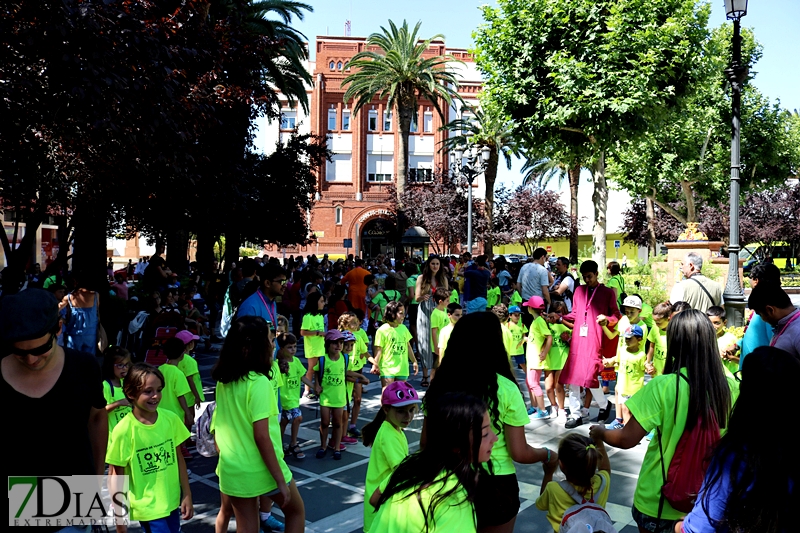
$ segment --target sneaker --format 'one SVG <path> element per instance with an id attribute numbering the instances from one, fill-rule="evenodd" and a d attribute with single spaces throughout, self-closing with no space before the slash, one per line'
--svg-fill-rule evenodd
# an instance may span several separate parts
<path id="1" fill-rule="evenodd" d="M 588 418 L 589 416 L 589 409 L 587 408 L 581 408 L 581 417 L 584 418 Z"/>
<path id="2" fill-rule="evenodd" d="M 274 515 L 270 515 L 270 517 L 266 520 L 261 521 L 261 528 L 263 533 L 282 532 L 286 529 L 283 523 L 276 519 Z"/>
<path id="3" fill-rule="evenodd" d="M 537 410 L 533 407 L 528 407 L 527 412 L 527 413 L 529 416 L 534 414 L 536 411 Z"/>
<path id="4" fill-rule="evenodd" d="M 532 415 L 532 419 L 536 420 L 540 420 L 549 419 L 550 415 L 545 411 L 539 410 L 534 414 Z"/>
<path id="5" fill-rule="evenodd" d="M 343 436 L 341 440 L 341 444 L 344 445 L 353 445 L 358 443 L 358 440 L 355 438 L 347 436 Z"/>
<path id="6" fill-rule="evenodd" d="M 356 439 L 361 437 L 362 436 L 361 432 L 358 428 L 354 427 L 352 427 L 348 429 L 348 435 Z"/>
<path id="7" fill-rule="evenodd" d="M 565 424 L 565 428 L 570 429 L 576 428 L 577 427 L 583 425 L 583 418 L 571 418 L 567 420 Z"/>
<path id="8" fill-rule="evenodd" d="M 565 424 L 567 420 L 567 413 L 563 410 L 559 410 L 556 419 L 558 424 Z"/>
<path id="9" fill-rule="evenodd" d="M 609 424 L 606 424 L 605 427 L 608 430 L 616 430 L 621 429 L 625 426 L 624 425 L 621 420 L 615 419 Z"/>
<path id="10" fill-rule="evenodd" d="M 321 459 L 325 457 L 327 449 L 320 448 L 316 453 L 315 456 L 317 459 Z"/>
<path id="11" fill-rule="evenodd" d="M 345 444 L 340 443 L 339 450 L 339 452 L 345 451 L 346 449 L 347 448 L 343 445 Z M 327 451 L 335 452 L 335 451 L 332 445 L 329 444 L 326 449 L 327 449 Z"/>

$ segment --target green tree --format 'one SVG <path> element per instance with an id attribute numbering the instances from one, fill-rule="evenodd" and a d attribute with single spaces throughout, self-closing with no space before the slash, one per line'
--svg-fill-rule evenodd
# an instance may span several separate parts
<path id="1" fill-rule="evenodd" d="M 373 33 L 367 38 L 366 45 L 367 49 L 355 55 L 348 65 L 355 71 L 345 78 L 342 85 L 347 87 L 344 97 L 345 103 L 354 100 L 353 113 L 357 113 L 376 98 L 386 98 L 388 108 L 395 110 L 398 121 L 398 129 L 400 136 L 400 152 L 397 164 L 396 190 L 399 212 L 403 209 L 402 199 L 408 175 L 409 149 L 409 136 L 412 120 L 416 112 L 418 99 L 427 99 L 443 119 L 444 113 L 440 102 L 451 104 L 454 99 L 460 99 L 456 89 L 458 85 L 456 76 L 451 65 L 459 62 L 448 55 L 424 57 L 433 40 L 444 39 L 444 35 L 438 34 L 424 41 L 418 38 L 421 21 L 411 30 L 405 20 L 400 28 L 390 19 L 388 29 L 381 27 L 382 33 Z M 378 47 L 371 51 L 369 47 Z"/>
<path id="2" fill-rule="evenodd" d="M 486 256 L 493 257 L 493 231 L 494 193 L 500 155 L 503 156 L 506 166 L 510 171 L 512 163 L 512 156 L 518 156 L 518 145 L 515 137 L 512 132 L 510 120 L 502 116 L 494 105 L 488 104 L 479 108 L 469 108 L 471 119 L 460 118 L 450 122 L 442 128 L 449 132 L 459 132 L 449 136 L 444 142 L 445 147 L 449 152 L 459 146 L 470 148 L 474 146 L 480 147 L 489 146 L 491 154 L 484 171 L 485 190 L 484 207 L 483 211 L 487 229 L 483 249 Z"/>
<path id="3" fill-rule="evenodd" d="M 591 162 L 594 189 L 593 200 L 595 210 L 593 240 L 595 261 L 605 262 L 606 211 L 608 195 L 605 171 L 606 155 L 620 139 L 634 138 L 647 131 L 649 124 L 675 103 L 692 82 L 707 33 L 708 5 L 695 6 L 695 0 L 665 0 L 657 2 L 634 0 L 498 0 L 498 7 L 483 6 L 484 24 L 476 31 L 477 63 L 486 76 L 488 97 L 517 122 L 517 131 L 524 131 L 541 149 L 569 155 L 571 160 Z"/>

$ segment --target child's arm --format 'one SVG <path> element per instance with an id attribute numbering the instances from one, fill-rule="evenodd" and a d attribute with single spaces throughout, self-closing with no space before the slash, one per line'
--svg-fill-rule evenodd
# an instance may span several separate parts
<path id="1" fill-rule="evenodd" d="M 177 446 L 174 452 L 178 459 L 181 490 L 183 495 L 180 504 L 181 519 L 188 520 L 192 518 L 194 512 L 191 492 L 186 464 L 183 455 Z"/>
<path id="2" fill-rule="evenodd" d="M 194 404 L 196 408 L 200 408 L 201 404 L 200 401 L 200 397 L 195 383 L 191 376 L 186 376 L 189 386 L 195 399 L 195 404 Z"/>
<path id="3" fill-rule="evenodd" d="M 372 359 L 373 366 L 370 373 L 375 374 L 380 374 L 380 359 L 382 354 L 382 350 L 381 346 L 374 346 L 374 356 L 370 359 Z"/>
<path id="4" fill-rule="evenodd" d="M 543 467 L 544 474 L 540 490 L 540 495 L 545 493 L 546 486 L 552 481 L 553 475 L 559 463 L 549 463 L 545 461 L 542 463 Z"/>
<path id="5" fill-rule="evenodd" d="M 124 467 L 115 465 L 109 465 L 108 490 L 112 496 L 111 500 L 114 502 L 115 500 L 113 496 L 122 490 L 121 482 L 122 478 L 125 474 L 125 470 Z M 127 525 L 117 523 L 116 528 L 117 533 L 127 533 Z M 115 510 L 115 516 L 124 516 L 128 510 L 125 507 L 116 512 Z M 179 450 L 176 454 L 182 456 Z M 112 504 L 116 509 L 116 504 Z"/>
<path id="6" fill-rule="evenodd" d="M 553 343 L 553 339 L 552 335 L 547 335 L 541 351 L 539 355 L 539 361 L 545 361 L 546 358 L 551 348 Z"/>
<path id="7" fill-rule="evenodd" d="M 110 404 L 107 404 L 105 408 L 106 412 L 108 412 L 112 411 L 117 408 L 123 406 L 130 406 L 130 402 L 125 398 L 122 399 L 117 401 Z"/>
<path id="8" fill-rule="evenodd" d="M 302 337 L 306 337 L 323 336 L 324 332 L 316 330 L 309 330 L 301 329 L 300 333 Z"/>
<path id="9" fill-rule="evenodd" d="M 377 505 L 382 493 L 380 490 L 380 488 L 376 488 L 375 492 L 370 496 L 369 500 L 369 504 L 373 506 L 373 508 Z"/>
<path id="10" fill-rule="evenodd" d="M 313 388 L 315 384 L 304 375 L 301 378 L 301 382 L 307 386 L 311 388 Z"/>
<path id="11" fill-rule="evenodd" d="M 412 349 L 410 341 L 408 341 L 407 344 L 407 349 L 408 359 L 412 364 L 412 365 L 415 377 L 418 373 L 418 364 L 415 357 L 414 356 L 413 349 Z"/>
<path id="12" fill-rule="evenodd" d="M 286 505 L 290 500 L 290 493 L 273 446 L 270 438 L 269 429 L 269 418 L 264 418 L 253 423 L 254 438 L 262 458 L 269 472 L 275 481 L 283 499 L 282 505 Z"/>
<path id="13" fill-rule="evenodd" d="M 603 364 L 605 368 L 607 368 L 616 367 L 619 363 L 619 356 L 615 356 L 611 358 L 603 358 Z"/>
<path id="14" fill-rule="evenodd" d="M 439 334 L 440 328 L 436 327 L 431 329 L 433 344 L 432 343 L 433 352 L 438 355 L 439 349 Z"/>
<path id="15" fill-rule="evenodd" d="M 346 381 L 351 382 L 358 383 L 369 384 L 369 379 L 360 372 L 350 371 L 346 371 Z"/>
<path id="16" fill-rule="evenodd" d="M 619 335 L 619 331 L 616 328 L 612 330 L 609 329 L 607 324 L 605 324 L 601 326 L 604 333 L 608 339 L 613 339 Z"/>
<path id="17" fill-rule="evenodd" d="M 609 457 L 604 446 L 604 441 L 596 436 L 593 440 L 598 453 L 600 457 L 597 464 L 597 469 L 606 471 L 610 473 L 611 471 L 611 466 Z"/>
<path id="18" fill-rule="evenodd" d="M 194 410 L 189 408 L 186 399 L 186 394 L 178 398 L 180 404 L 185 414 L 184 423 L 190 430 L 194 422 Z"/>

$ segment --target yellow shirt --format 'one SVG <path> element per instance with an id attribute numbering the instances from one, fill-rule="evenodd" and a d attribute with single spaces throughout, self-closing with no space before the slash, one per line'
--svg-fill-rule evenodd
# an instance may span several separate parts
<path id="1" fill-rule="evenodd" d="M 432 312 L 430 320 L 431 336 L 431 341 L 433 344 L 433 329 L 438 329 L 438 335 L 441 335 L 441 330 L 450 323 L 450 321 L 446 311 L 442 311 L 435 307 Z M 438 352 L 438 343 L 435 345 L 433 345 L 434 352 Z"/>
<path id="2" fill-rule="evenodd" d="M 555 532 L 559 532 L 564 513 L 567 509 L 577 504 L 574 498 L 562 488 L 559 482 L 551 481 L 546 486 L 544 492 L 540 495 L 536 501 L 536 507 L 543 511 L 547 511 L 547 518 Z M 601 469 L 591 480 L 591 486 L 592 490 L 586 492 L 584 496 L 587 500 L 592 499 L 600 506 L 605 508 L 609 496 L 610 478 L 610 472 Z M 604 477 L 605 484 L 601 492 L 597 493 Z M 579 493 L 582 491 L 576 487 Z"/>
<path id="3" fill-rule="evenodd" d="M 131 406 L 120 406 L 108 412 L 108 430 L 109 442 L 114 428 L 121 420 L 131 412 Z M 109 404 L 125 399 L 125 396 L 122 387 L 113 386 L 108 380 L 103 380 L 103 393 L 107 404 Z"/>
<path id="4" fill-rule="evenodd" d="M 524 336 L 528 330 L 524 323 L 521 320 L 516 324 L 510 321 L 507 324 L 508 328 L 512 335 L 510 347 L 507 347 L 511 356 L 522 355 L 525 353 L 525 345 L 522 341 Z"/>
<path id="5" fill-rule="evenodd" d="M 501 429 L 506 425 L 519 427 L 524 426 L 530 422 L 526 407 L 518 385 L 505 377 L 497 375 L 498 385 L 498 400 L 497 407 L 500 420 L 499 419 Z M 504 429 L 498 432 L 492 420 L 492 430 L 497 432 L 498 440 L 492 448 L 491 457 L 492 464 L 495 475 L 514 474 L 516 470 L 506 443 Z"/>
<path id="6" fill-rule="evenodd" d="M 200 402 L 204 402 L 205 398 L 197 361 L 189 354 L 184 354 L 184 356 L 177 366 L 184 374 L 188 380 L 192 380 L 198 393 Z M 191 406 L 195 404 L 195 398 L 193 393 L 189 392 L 186 397 L 187 405 Z"/>
<path id="7" fill-rule="evenodd" d="M 374 346 L 381 347 L 380 366 L 380 373 L 381 377 L 390 377 L 407 378 L 409 373 L 408 343 L 412 338 L 410 333 L 406 327 L 402 324 L 394 327 L 387 323 L 382 325 L 376 332 Z"/>
<path id="8" fill-rule="evenodd" d="M 133 415 L 123 417 L 115 427 L 110 439 L 105 461 L 110 465 L 124 467 L 125 473 L 129 478 L 129 489 L 130 519 L 140 521 L 148 521 L 164 518 L 180 506 L 181 488 L 177 454 L 181 452 L 176 448 L 191 436 L 183 423 L 183 416 L 179 417 L 168 410 L 159 410 L 155 423 L 148 425 L 141 423 Z"/>
<path id="9" fill-rule="evenodd" d="M 324 358 L 323 369 L 323 375 L 320 381 L 320 385 L 322 389 L 319 400 L 320 406 L 334 408 L 340 408 L 345 406 L 347 402 L 346 396 L 345 375 L 345 358 L 342 353 L 337 360 L 333 360 L 328 357 L 320 358 L 321 363 Z M 314 371 L 319 373 L 320 363 L 314 366 Z"/>
<path id="10" fill-rule="evenodd" d="M 450 322 L 445 326 L 443 327 L 439 333 L 439 344 L 438 348 L 439 350 L 440 360 L 444 357 L 447 346 L 454 327 L 454 323 Z"/>
<path id="11" fill-rule="evenodd" d="M 364 527 L 364 533 L 368 532 L 375 516 L 374 508 L 369 504 L 369 500 L 382 481 L 387 478 L 408 454 L 408 442 L 402 431 L 394 427 L 388 421 L 384 421 L 381 425 L 375 438 L 370 455 L 365 482 Z"/>
<path id="12" fill-rule="evenodd" d="M 300 404 L 300 389 L 301 379 L 306 373 L 306 369 L 302 362 L 299 358 L 293 357 L 289 364 L 288 372 L 284 375 L 284 383 L 280 390 L 281 408 L 287 411 L 294 408 L 298 408 Z"/>
<path id="13" fill-rule="evenodd" d="M 178 398 L 182 396 L 186 396 L 187 406 L 190 405 L 188 401 L 188 395 L 191 391 L 185 375 L 177 366 L 166 363 L 158 367 L 164 377 L 165 381 L 164 387 L 162 391 L 162 398 L 158 407 L 159 410 L 168 410 L 179 416 L 182 421 L 184 419 L 185 413 L 179 402 Z"/>
<path id="14" fill-rule="evenodd" d="M 527 369 L 547 369 L 546 363 L 547 359 L 543 361 L 538 358 L 546 341 L 546 337 L 552 335 L 545 320 L 540 316 L 535 318 L 531 325 L 526 355 Z"/>
<path id="15" fill-rule="evenodd" d="M 320 336 L 303 336 L 304 350 L 304 354 L 306 358 L 311 357 L 321 357 L 325 355 L 324 344 L 324 337 Z M 321 313 L 316 315 L 308 313 L 303 316 L 301 328 L 303 330 L 324 332 L 325 328 L 324 323 L 324 317 Z"/>

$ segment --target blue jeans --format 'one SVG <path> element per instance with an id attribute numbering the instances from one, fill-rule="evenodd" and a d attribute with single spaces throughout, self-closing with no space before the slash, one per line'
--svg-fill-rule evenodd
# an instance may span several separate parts
<path id="1" fill-rule="evenodd" d="M 180 533 L 180 510 L 176 509 L 166 517 L 150 521 L 140 521 L 140 525 L 145 533 Z"/>

